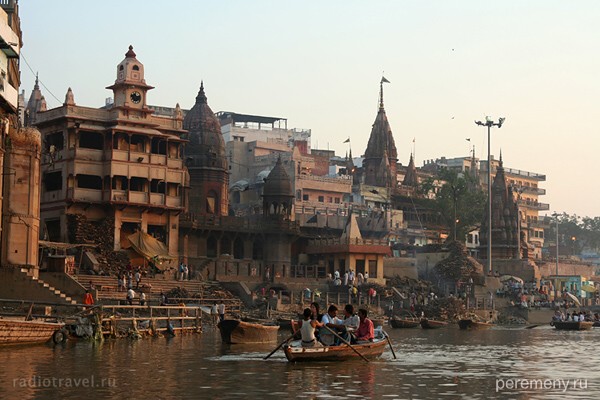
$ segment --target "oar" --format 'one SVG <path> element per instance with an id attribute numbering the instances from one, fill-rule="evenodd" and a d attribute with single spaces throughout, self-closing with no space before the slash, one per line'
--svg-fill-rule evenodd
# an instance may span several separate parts
<path id="1" fill-rule="evenodd" d="M 366 358 L 355 348 L 346 340 L 338 334 L 333 330 L 331 329 L 326 325 L 324 325 L 324 329 L 325 328 L 337 337 L 343 342 L 347 345 L 357 354 L 364 360 L 367 362 L 369 362 L 370 361 Z"/>
<path id="2" fill-rule="evenodd" d="M 386 332 L 382 330 L 383 333 L 386 338 L 390 348 L 394 357 L 394 359 L 397 359 L 396 355 L 390 340 L 389 336 Z"/>
<path id="3" fill-rule="evenodd" d="M 526 326 L 525 329 L 532 329 L 538 326 L 539 326 L 539 324 L 535 324 L 535 325 Z"/>
<path id="4" fill-rule="evenodd" d="M 296 333 L 293 333 L 292 335 L 277 346 L 273 351 L 263 358 L 265 360 L 267 359 L 277 351 L 285 344 L 290 341 L 294 337 Z"/>

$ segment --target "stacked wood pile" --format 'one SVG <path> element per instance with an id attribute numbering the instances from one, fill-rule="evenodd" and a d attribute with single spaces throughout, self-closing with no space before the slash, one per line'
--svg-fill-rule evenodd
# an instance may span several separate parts
<path id="1" fill-rule="evenodd" d="M 477 262 L 474 258 L 469 256 L 466 247 L 461 243 L 457 241 L 454 241 L 448 244 L 449 256 L 435 265 L 434 270 L 441 278 L 456 282 L 462 279 L 474 278 L 477 275 L 481 275 L 483 272 L 483 268 L 481 264 Z"/>
<path id="2" fill-rule="evenodd" d="M 100 265 L 100 271 L 95 272 L 107 274 L 115 274 L 129 262 L 128 256 L 123 252 L 118 252 L 114 251 L 114 217 L 109 217 L 99 221 L 89 221 L 85 215 L 73 214 L 67 214 L 68 235 L 70 243 L 85 244 L 97 244 L 94 253 Z"/>

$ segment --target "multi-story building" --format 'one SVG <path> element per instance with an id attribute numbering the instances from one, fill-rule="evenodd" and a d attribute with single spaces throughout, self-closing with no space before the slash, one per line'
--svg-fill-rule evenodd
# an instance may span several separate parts
<path id="1" fill-rule="evenodd" d="M 310 153 L 311 129 L 288 129 L 287 123 L 287 119 L 283 118 L 249 115 L 226 111 L 221 111 L 216 113 L 221 125 L 221 131 L 225 142 L 237 141 L 242 142 L 267 142 L 284 144 L 291 149 L 296 146 L 305 146 L 302 152 Z"/>
<path id="2" fill-rule="evenodd" d="M 77 105 L 69 88 L 63 106 L 36 115 L 36 125 L 41 130 L 44 144 L 42 167 L 41 213 L 42 224 L 50 240 L 67 242 L 73 235 L 75 216 L 85 216 L 89 222 L 112 221 L 111 243 L 114 250 L 120 250 L 128 236 L 140 229 L 167 244 L 169 254 L 176 255 L 178 251 L 179 214 L 186 208 L 184 190 L 187 185 L 187 177 L 183 162 L 183 116 L 177 104 L 171 117 L 154 115 L 147 105 L 147 93 L 152 88 L 144 80 L 144 67 L 130 46 L 124 60 L 117 65 L 115 83 L 107 88 L 113 91 L 114 103 L 99 109 Z"/>

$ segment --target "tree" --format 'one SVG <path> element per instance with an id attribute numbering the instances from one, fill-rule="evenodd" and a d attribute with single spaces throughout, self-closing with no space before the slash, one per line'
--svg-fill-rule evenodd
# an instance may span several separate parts
<path id="1" fill-rule="evenodd" d="M 443 225 L 451 232 L 450 236 L 454 241 L 457 237 L 459 241 L 463 241 L 465 236 L 471 228 L 481 223 L 483 217 L 486 200 L 486 196 L 478 187 L 472 176 L 458 173 L 455 171 L 447 169 L 442 169 L 439 173 L 439 178 L 444 182 L 440 189 L 436 194 L 434 203 Z"/>

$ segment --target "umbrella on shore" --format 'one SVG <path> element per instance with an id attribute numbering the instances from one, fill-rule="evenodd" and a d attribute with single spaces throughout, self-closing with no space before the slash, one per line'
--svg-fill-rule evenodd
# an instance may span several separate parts
<path id="1" fill-rule="evenodd" d="M 594 286 L 590 285 L 585 285 L 581 287 L 581 290 L 591 293 L 596 292 L 596 288 Z"/>
<path id="2" fill-rule="evenodd" d="M 507 275 L 503 275 L 500 279 L 501 282 L 510 281 L 508 280 L 513 280 L 522 284 L 523 282 L 524 281 L 520 278 L 515 276 Z"/>
<path id="3" fill-rule="evenodd" d="M 578 298 L 572 294 L 567 292 L 566 295 L 567 293 L 568 298 L 574 302 L 579 306 L 581 306 L 581 304 Z"/>

